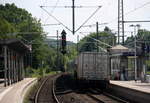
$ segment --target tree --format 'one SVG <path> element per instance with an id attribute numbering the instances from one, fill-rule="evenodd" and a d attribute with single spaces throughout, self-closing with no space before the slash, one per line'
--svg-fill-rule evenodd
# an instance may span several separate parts
<path id="1" fill-rule="evenodd" d="M 14 4 L 7 4 L 3 5 L 0 5 L 0 31 L 1 29 L 0 33 L 5 34 L 6 38 L 7 38 L 6 34 L 12 34 L 12 33 L 16 34 L 15 37 L 22 40 L 22 39 L 26 41 L 32 45 L 32 65 L 34 69 L 33 71 L 30 67 L 30 70 L 29 70 L 31 73 L 35 71 L 40 72 L 41 72 L 41 68 L 46 68 L 46 71 L 57 70 L 62 67 L 63 63 L 63 59 L 65 59 L 65 68 L 67 63 L 67 62 L 75 57 L 76 53 L 77 54 L 75 49 L 74 48 L 70 49 L 69 53 L 66 54 L 65 57 L 59 52 L 59 58 L 57 58 L 57 56 L 56 47 L 52 46 L 50 47 L 46 44 L 45 39 L 46 41 L 46 36 L 43 32 L 43 28 L 41 26 L 40 20 L 37 20 L 37 18 L 33 17 L 32 16 L 29 12 L 24 9 L 20 8 L 19 8 Z M 57 66 L 57 64 L 59 60 L 59 64 Z"/>
<path id="2" fill-rule="evenodd" d="M 97 40 L 97 34 L 96 33 L 92 33 L 82 39 L 79 43 L 79 52 L 90 51 L 97 51 L 97 43 L 96 38 Z M 100 40 L 102 42 L 106 43 L 110 45 L 115 45 L 116 43 L 116 37 L 115 36 L 107 26 L 104 30 L 104 31 L 98 33 L 98 40 Z M 108 46 L 104 45 L 103 44 L 98 42 L 98 46 L 99 46 L 106 49 Z"/>
<path id="3" fill-rule="evenodd" d="M 14 36 L 9 33 L 11 33 L 15 32 L 15 28 L 6 20 L 5 19 L 0 17 L 0 38 L 9 38 Z"/>
<path id="4" fill-rule="evenodd" d="M 43 36 L 43 30 L 41 26 L 40 20 L 35 19 L 37 18 L 31 17 L 33 16 L 24 9 L 20 8 L 19 8 L 13 4 L 6 4 L 4 5 L 0 5 L 0 18 L 2 18 L 0 22 L 0 27 L 1 32 L 0 33 L 4 33 L 2 34 L 7 38 L 8 38 L 6 34 L 12 34 L 14 32 L 15 32 L 14 34 L 16 34 L 15 37 L 21 39 L 28 41 L 28 43 L 32 44 L 33 58 L 31 59 L 36 60 L 32 62 L 33 66 L 34 67 L 38 68 L 39 64 L 42 61 L 38 58 L 42 58 L 42 60 L 46 60 L 45 57 L 45 51 L 48 52 L 47 47 L 44 45 L 43 47 L 45 36 L 44 34 Z"/>
<path id="5" fill-rule="evenodd" d="M 132 34 L 132 36 L 127 38 L 125 42 L 125 45 L 129 45 L 130 47 L 134 47 L 134 41 L 136 37 L 137 41 L 143 41 L 148 42 L 150 39 L 150 31 L 144 29 L 140 29 L 140 31 L 139 29 L 137 35 L 133 36 Z M 142 43 L 137 43 L 137 46 L 142 46 L 140 44 Z"/>
<path id="6" fill-rule="evenodd" d="M 35 19 L 37 18 L 31 17 L 33 16 L 24 9 L 16 7 L 15 4 L 6 4 L 4 5 L 0 5 L 0 17 L 5 19 L 9 23 L 16 29 L 16 32 L 22 32 L 16 36 L 18 36 L 22 37 L 27 40 L 30 41 L 34 40 L 35 39 L 43 39 L 43 33 L 42 35 L 43 30 L 41 26 L 40 20 Z M 24 32 L 32 32 L 30 33 L 34 32 L 34 34 L 26 33 L 24 35 Z"/>

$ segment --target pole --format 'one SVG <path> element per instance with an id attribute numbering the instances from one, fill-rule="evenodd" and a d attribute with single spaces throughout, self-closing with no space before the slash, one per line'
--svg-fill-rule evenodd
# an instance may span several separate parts
<path id="1" fill-rule="evenodd" d="M 5 44 L 4 49 L 4 68 L 5 66 L 4 71 L 4 78 L 5 82 L 4 80 L 4 85 L 6 88 L 7 82 L 7 46 Z"/>
<path id="2" fill-rule="evenodd" d="M 118 45 L 120 42 L 120 0 L 118 0 Z"/>
<path id="3" fill-rule="evenodd" d="M 135 57 L 135 82 L 137 79 L 137 64 L 136 51 L 137 53 L 136 48 L 136 26 L 134 26 L 134 30 L 135 40 L 134 44 L 135 48 L 135 55 L 134 53 Z"/>
<path id="4" fill-rule="evenodd" d="M 72 18 L 73 30 L 73 34 L 75 34 L 75 0 L 72 0 Z"/>
<path id="5" fill-rule="evenodd" d="M 98 22 L 96 22 L 96 28 L 97 40 L 99 39 L 98 36 L 98 30 L 99 26 L 98 28 Z M 97 43 L 97 53 L 99 51 L 98 48 L 98 40 Z"/>
<path id="6" fill-rule="evenodd" d="M 57 36 L 57 70 L 58 68 L 58 63 L 59 65 L 58 60 L 59 62 L 58 56 L 59 58 L 58 53 L 58 44 L 59 46 L 58 42 L 59 44 L 58 38 L 59 34 L 58 36 L 58 30 L 56 31 L 57 33 L 56 32 Z"/>
<path id="7" fill-rule="evenodd" d="M 123 0 L 122 1 L 122 42 L 124 46 L 124 5 Z"/>
<path id="8" fill-rule="evenodd" d="M 30 66 L 31 64 L 31 69 L 32 67 L 32 60 L 33 62 L 32 57 L 32 50 L 30 53 L 31 62 Z"/>
<path id="9" fill-rule="evenodd" d="M 78 56 L 79 48 L 79 35 L 77 35 L 77 54 Z"/>

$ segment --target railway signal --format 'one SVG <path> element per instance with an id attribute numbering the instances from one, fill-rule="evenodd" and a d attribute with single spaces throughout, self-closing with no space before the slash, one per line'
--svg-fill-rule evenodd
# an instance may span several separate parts
<path id="1" fill-rule="evenodd" d="M 61 52 L 63 55 L 66 54 L 66 33 L 64 29 L 61 34 L 61 40 L 62 38 L 61 43 L 62 48 Z"/>

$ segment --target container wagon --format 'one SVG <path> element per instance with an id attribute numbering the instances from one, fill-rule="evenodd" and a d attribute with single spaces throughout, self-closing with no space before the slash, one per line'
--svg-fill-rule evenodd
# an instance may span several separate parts
<path id="1" fill-rule="evenodd" d="M 77 58 L 76 61 L 76 65 L 77 67 L 75 73 L 78 83 L 78 85 L 83 86 L 83 87 L 86 86 L 86 87 L 88 86 L 92 86 L 97 87 L 106 88 L 109 83 L 110 67 L 109 62 L 110 64 L 109 59 L 109 55 L 107 53 L 99 52 L 101 53 L 93 52 L 85 52 L 81 53 Z"/>

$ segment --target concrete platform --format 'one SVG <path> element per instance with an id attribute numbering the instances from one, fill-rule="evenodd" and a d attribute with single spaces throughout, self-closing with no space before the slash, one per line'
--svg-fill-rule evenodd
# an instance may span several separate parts
<path id="1" fill-rule="evenodd" d="M 121 86 L 127 88 L 133 89 L 139 91 L 147 93 L 150 93 L 150 83 L 142 83 L 139 81 L 134 82 L 136 81 L 110 81 L 110 83 L 116 85 Z"/>
<path id="2" fill-rule="evenodd" d="M 127 101 L 129 101 L 129 103 L 150 103 L 150 83 L 141 83 L 140 81 L 134 82 L 136 81 L 110 81 L 110 84 L 107 89 L 107 92 L 110 93 Z"/>
<path id="3" fill-rule="evenodd" d="M 24 97 L 26 92 L 31 85 L 36 81 L 36 78 L 25 78 L 25 79 L 17 83 L 7 87 L 0 86 L 0 103 L 22 103 Z"/>

